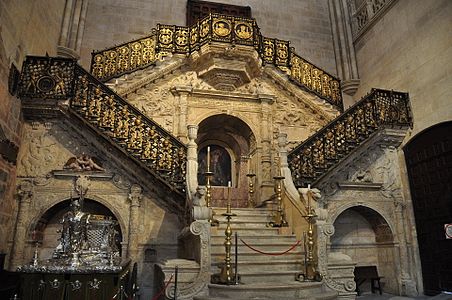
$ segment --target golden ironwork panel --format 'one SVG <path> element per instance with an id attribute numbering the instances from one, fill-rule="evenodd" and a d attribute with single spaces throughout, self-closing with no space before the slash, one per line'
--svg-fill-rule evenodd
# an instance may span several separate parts
<path id="1" fill-rule="evenodd" d="M 175 48 L 175 36 L 176 26 L 158 24 L 157 31 L 158 42 L 157 46 L 159 50 L 164 50 L 173 51 Z"/>
<path id="2" fill-rule="evenodd" d="M 189 38 L 189 34 L 190 32 L 188 27 L 185 27 L 177 26 L 175 32 L 175 51 L 179 53 L 188 53 L 189 51 L 190 43 Z"/>
<path id="3" fill-rule="evenodd" d="M 290 50 L 289 45 L 289 41 L 277 40 L 275 40 L 276 50 L 275 60 L 275 64 L 278 66 L 288 66 L 289 64 L 289 52 Z"/>
<path id="4" fill-rule="evenodd" d="M 269 63 L 273 64 L 275 59 L 275 47 L 276 49 L 275 40 L 273 39 L 263 37 L 262 42 L 262 56 L 264 63 Z"/>
<path id="5" fill-rule="evenodd" d="M 62 58 L 54 59 L 46 57 L 27 57 L 26 61 L 24 62 L 18 87 L 18 97 L 41 98 L 64 99 L 72 96 L 73 92 L 74 68 L 76 63 L 75 60 Z"/>
<path id="6" fill-rule="evenodd" d="M 349 154 L 368 138 L 374 132 L 382 126 L 390 125 L 403 126 L 412 126 L 412 121 L 409 103 L 408 94 L 378 89 L 374 89 L 371 93 L 353 106 L 314 135 L 290 152 L 288 156 L 289 166 L 291 170 L 294 182 L 296 186 L 306 186 L 314 182 L 343 158 Z M 299 78 L 299 66 L 304 64 L 296 56 L 292 56 L 292 64 L 293 78 Z"/>
<path id="7" fill-rule="evenodd" d="M 189 40 L 190 50 L 197 50 L 199 47 L 199 23 L 197 23 L 190 27 L 190 31 Z"/>
<path id="8" fill-rule="evenodd" d="M 199 42 L 200 44 L 204 44 L 206 42 L 210 40 L 212 30 L 211 23 L 212 16 L 210 14 L 209 16 L 199 22 Z"/>

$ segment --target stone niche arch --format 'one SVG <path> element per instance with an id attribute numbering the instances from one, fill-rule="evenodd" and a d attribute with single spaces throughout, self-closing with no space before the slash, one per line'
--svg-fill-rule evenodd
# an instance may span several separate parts
<path id="1" fill-rule="evenodd" d="M 398 293 L 398 260 L 399 260 L 397 248 L 396 238 L 390 225 L 382 215 L 377 211 L 369 207 L 361 205 L 357 205 L 346 208 L 338 214 L 333 223 L 335 231 L 330 240 L 330 248 L 332 252 L 341 252 L 351 257 L 357 266 L 366 266 L 373 265 L 377 267 L 380 276 L 383 276 L 382 283 L 384 292 Z M 370 286 L 369 282 L 360 287 L 361 291 L 370 291 Z"/>
<path id="2" fill-rule="evenodd" d="M 214 150 L 223 151 L 224 155 L 230 157 L 230 163 L 229 170 L 223 173 L 229 174 L 233 189 L 232 204 L 237 207 L 242 206 L 246 206 L 246 203 L 240 203 L 247 199 L 247 190 L 248 184 L 246 175 L 249 171 L 250 159 L 250 154 L 255 150 L 256 144 L 256 138 L 249 125 L 237 117 L 225 114 L 217 114 L 206 118 L 199 123 L 198 128 L 198 135 L 196 141 L 198 148 L 198 165 L 200 166 L 198 170 L 199 174 L 198 178 L 201 178 L 204 171 L 206 151 L 206 147 L 211 146 L 211 163 L 214 157 Z M 224 206 L 227 196 L 226 187 L 228 182 L 224 183 L 212 188 L 212 196 L 218 206 Z M 229 158 L 224 161 L 229 161 Z"/>
<path id="3" fill-rule="evenodd" d="M 34 244 L 39 241 L 39 254 L 40 260 L 43 260 L 51 258 L 53 251 L 59 242 L 61 225 L 60 222 L 64 214 L 70 210 L 70 199 L 65 199 L 53 205 L 38 217 L 31 225 L 29 231 L 29 240 Z M 123 222 L 121 222 L 112 210 L 98 201 L 89 198 L 85 198 L 83 211 L 87 213 L 93 214 L 110 216 L 111 217 L 118 222 L 117 228 L 118 234 L 118 243 L 117 245 L 121 255 L 123 254 L 122 244 L 124 243 L 125 233 L 126 233 Z"/>

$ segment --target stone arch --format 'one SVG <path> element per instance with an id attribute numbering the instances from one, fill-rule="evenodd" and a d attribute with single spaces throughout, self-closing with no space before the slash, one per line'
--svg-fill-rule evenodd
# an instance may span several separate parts
<path id="1" fill-rule="evenodd" d="M 330 240 L 330 250 L 333 252 L 341 252 L 351 257 L 357 266 L 376 266 L 378 270 L 379 275 L 385 277 L 382 282 L 384 291 L 397 294 L 399 291 L 398 281 L 399 273 L 399 253 L 396 232 L 389 223 L 387 218 L 374 207 L 355 203 L 351 203 L 341 207 L 331 218 L 335 231 Z M 361 292 L 370 290 L 370 285 L 363 284 L 360 288 Z"/>
<path id="2" fill-rule="evenodd" d="M 376 213 L 381 216 L 388 225 L 391 231 L 391 232 L 395 233 L 396 231 L 395 224 L 394 226 L 393 220 L 386 212 L 381 210 L 378 206 L 371 203 L 351 202 L 348 203 L 339 207 L 333 211 L 329 212 L 327 220 L 329 224 L 334 224 L 334 223 L 338 217 L 340 215 L 345 211 L 348 209 L 355 207 L 361 207 L 359 206 L 365 207 L 372 210 Z M 397 237 L 394 233 L 394 237 L 397 241 Z"/>
<path id="3" fill-rule="evenodd" d="M 70 198 L 66 198 L 57 200 L 49 205 L 33 218 L 28 228 L 28 235 L 29 239 L 33 244 L 36 242 L 40 242 L 41 246 L 40 255 L 43 260 L 51 257 L 51 253 L 58 243 L 59 234 L 56 230 L 60 229 L 59 222 L 61 221 L 61 217 L 70 209 Z M 85 197 L 85 207 L 84 211 L 94 214 L 98 214 L 110 216 L 117 220 L 118 224 L 120 243 L 123 244 L 127 242 L 127 228 L 119 213 L 104 200 L 99 201 L 99 197 Z M 119 249 L 122 249 L 122 245 L 118 245 Z"/>
<path id="4" fill-rule="evenodd" d="M 249 127 L 251 132 L 252 132 L 255 139 L 259 142 L 259 135 L 254 134 L 258 132 L 259 132 L 260 129 L 251 121 L 251 119 L 246 116 L 239 113 L 236 114 L 226 113 L 220 110 L 216 111 L 217 110 L 211 110 L 202 114 L 198 115 L 196 119 L 194 120 L 193 124 L 195 124 L 199 127 L 205 120 L 215 116 L 222 115 L 226 115 L 237 119 L 241 121 Z"/>
<path id="5" fill-rule="evenodd" d="M 230 164 L 231 180 L 233 184 L 234 192 L 233 203 L 235 200 L 244 202 L 247 197 L 247 190 L 248 184 L 246 175 L 248 172 L 249 160 L 249 156 L 256 144 L 256 140 L 255 135 L 249 125 L 238 117 L 222 113 L 209 116 L 201 121 L 198 126 L 198 135 L 196 142 L 198 145 L 198 159 L 199 167 L 198 171 L 200 176 L 206 171 L 203 162 L 206 156 L 206 146 L 214 147 L 226 150 L 225 156 L 229 155 L 231 159 Z M 224 187 L 228 185 L 223 183 L 221 186 L 212 190 L 212 196 L 220 202 L 216 204 L 223 206 L 222 201 L 226 200 L 227 195 Z M 245 203 L 237 204 L 238 206 L 245 205 Z M 212 161 L 213 155 L 210 156 Z"/>

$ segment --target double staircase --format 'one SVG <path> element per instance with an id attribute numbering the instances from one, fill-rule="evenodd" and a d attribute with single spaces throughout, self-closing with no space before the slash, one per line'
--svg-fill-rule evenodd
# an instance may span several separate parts
<path id="1" fill-rule="evenodd" d="M 289 227 L 275 228 L 267 225 L 272 219 L 273 211 L 266 208 L 233 208 L 232 213 L 237 214 L 231 220 L 232 233 L 239 235 L 237 244 L 239 284 L 232 285 L 209 284 L 208 289 L 210 295 L 194 297 L 198 300 L 246 299 L 336 299 L 338 294 L 334 291 L 328 290 L 322 282 L 301 282 L 296 280 L 298 274 L 303 273 L 304 265 L 304 250 L 303 241 L 298 241 Z M 220 223 L 218 227 L 211 227 L 211 274 L 220 273 L 220 267 L 224 264 L 225 254 L 225 231 L 227 224 L 226 218 L 222 214 L 226 212 L 226 208 L 213 208 L 216 213 L 216 218 Z M 233 235 L 233 241 L 231 257 L 234 266 L 235 254 L 235 244 Z"/>

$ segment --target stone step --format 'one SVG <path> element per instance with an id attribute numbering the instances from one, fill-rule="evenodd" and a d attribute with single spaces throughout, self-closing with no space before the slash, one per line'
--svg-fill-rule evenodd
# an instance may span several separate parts
<path id="1" fill-rule="evenodd" d="M 250 243 L 247 241 L 245 241 L 247 244 L 257 250 L 265 252 L 283 252 L 288 250 L 297 243 L 295 242 L 281 242 L 277 241 L 270 241 L 267 243 Z M 222 241 L 211 242 L 211 252 L 214 253 L 220 252 L 224 252 L 224 240 Z M 238 254 L 247 253 L 254 253 L 259 254 L 255 251 L 243 244 L 239 239 L 238 244 Z M 300 243 L 289 252 L 297 252 L 301 253 L 303 249 Z M 231 252 L 235 253 L 235 243 L 233 239 L 232 244 Z"/>
<path id="2" fill-rule="evenodd" d="M 267 208 L 232 208 L 230 211 L 238 216 L 255 216 L 259 215 L 264 216 L 272 214 L 272 211 Z M 221 214 L 226 212 L 228 210 L 224 207 L 212 207 L 212 209 L 216 214 L 221 215 Z"/>
<path id="3" fill-rule="evenodd" d="M 326 290 L 321 282 L 293 282 L 285 284 L 262 282 L 261 283 L 251 284 L 228 285 L 210 284 L 209 287 L 209 296 L 200 296 L 194 297 L 194 300 L 228 300 L 232 299 L 239 300 L 262 300 L 266 299 L 289 300 L 301 299 L 312 300 L 328 300 L 337 299 L 337 292 Z"/>
<path id="4" fill-rule="evenodd" d="M 240 235 L 239 236 L 249 235 L 253 236 L 268 235 L 272 235 L 276 236 L 280 233 L 278 228 L 266 227 L 258 228 L 260 227 L 254 228 L 249 228 L 241 226 L 232 228 L 233 236 L 235 231 L 236 232 Z M 212 229 L 212 236 L 223 236 L 224 239 L 224 228 L 218 228 L 215 233 Z"/>
<path id="5" fill-rule="evenodd" d="M 238 266 L 239 274 L 243 272 L 249 272 L 272 271 L 276 270 L 285 271 L 300 271 L 304 269 L 303 260 L 294 257 L 287 259 L 276 259 L 271 261 L 267 260 L 262 261 L 242 260 L 239 259 Z M 217 261 L 212 264 L 212 271 L 217 271 L 219 267 L 223 265 L 224 261 Z M 234 257 L 232 262 L 234 263 Z"/>
<path id="6" fill-rule="evenodd" d="M 267 228 L 267 225 L 271 220 L 271 218 L 267 219 L 255 220 L 248 220 L 250 221 L 244 220 L 234 220 L 234 221 L 230 223 L 230 225 L 233 231 L 236 229 L 247 229 L 251 229 L 255 228 L 258 229 Z M 220 222 L 218 229 L 222 230 L 226 229 L 227 225 L 227 223 L 222 221 L 217 218 Z"/>
<path id="7" fill-rule="evenodd" d="M 295 235 L 265 235 L 259 236 L 255 235 L 239 234 L 238 238 L 242 239 L 248 244 L 252 246 L 260 244 L 269 244 L 274 242 L 277 243 L 290 243 L 294 244 L 296 241 Z M 211 235 L 211 244 L 220 244 L 224 243 L 225 238 L 225 234 L 219 230 L 217 233 Z M 234 233 L 232 239 L 234 242 Z"/>
<path id="8" fill-rule="evenodd" d="M 230 221 L 231 224 L 237 224 L 247 222 L 260 222 L 267 223 L 273 220 L 271 215 L 237 215 L 239 216 L 232 217 Z M 228 222 L 227 221 L 226 217 L 221 215 L 222 214 L 215 213 L 214 218 L 220 222 L 221 224 L 225 224 Z"/>
<path id="9" fill-rule="evenodd" d="M 239 256 L 239 261 L 276 261 L 282 259 L 292 259 L 301 260 L 305 257 L 299 252 L 289 252 L 283 255 L 264 255 L 253 252 L 253 253 L 250 252 L 246 253 L 241 253 Z M 211 263 L 223 262 L 225 258 L 225 254 L 224 250 L 221 252 L 211 253 Z M 235 254 L 230 254 L 233 261 L 234 259 Z M 274 251 L 273 253 L 279 253 Z"/>

